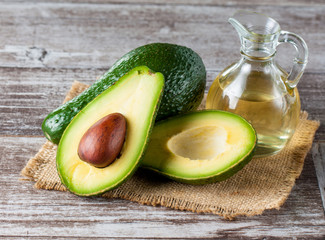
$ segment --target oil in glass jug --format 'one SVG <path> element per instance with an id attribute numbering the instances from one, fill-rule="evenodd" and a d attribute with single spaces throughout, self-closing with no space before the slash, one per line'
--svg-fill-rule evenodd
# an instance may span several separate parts
<path id="1" fill-rule="evenodd" d="M 230 65 L 220 73 L 210 87 L 207 98 L 206 107 L 209 109 L 216 109 L 228 111 L 241 115 L 251 123 L 256 130 L 257 134 L 258 142 L 255 156 L 261 157 L 274 154 L 280 151 L 291 138 L 299 121 L 300 109 L 300 103 L 299 94 L 296 86 L 301 77 L 307 62 L 308 52 L 306 44 L 302 38 L 293 33 L 285 31 L 281 31 L 280 26 L 275 20 L 259 13 L 243 11 L 238 11 L 228 20 L 238 32 L 241 42 L 241 59 L 237 62 Z M 291 71 L 288 73 L 281 68 L 275 61 L 276 47 L 280 44 L 285 42 L 290 43 L 296 48 L 296 54 Z"/>

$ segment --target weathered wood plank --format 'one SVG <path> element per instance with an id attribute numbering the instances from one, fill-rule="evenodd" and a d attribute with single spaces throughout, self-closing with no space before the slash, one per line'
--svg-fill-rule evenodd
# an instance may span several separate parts
<path id="1" fill-rule="evenodd" d="M 171 42 L 191 47 L 201 55 L 208 69 L 208 87 L 220 70 L 238 58 L 239 41 L 235 32 L 227 22 L 227 18 L 238 9 L 252 9 L 266 13 L 278 20 L 283 29 L 298 33 L 305 38 L 310 49 L 310 60 L 307 71 L 299 85 L 303 109 L 307 110 L 312 118 L 321 120 L 323 124 L 317 134 L 316 139 L 323 141 L 325 137 L 325 113 L 323 104 L 325 95 L 325 63 L 323 59 L 323 51 L 325 47 L 325 2 L 321 0 L 294 0 L 286 1 L 274 0 L 252 1 L 177 0 L 173 1 L 143 0 L 134 1 L 128 0 L 73 0 L 52 2 L 48 0 L 15 1 L 1 0 L 0 5 L 0 191 L 0 239 L 29 239 L 140 238 L 180 238 L 221 238 L 225 239 L 252 238 L 289 238 L 322 239 L 325 235 L 325 218 L 312 157 L 308 155 L 304 169 L 287 201 L 279 211 L 275 210 L 266 211 L 263 215 L 250 218 L 241 217 L 232 222 L 225 221 L 218 216 L 177 211 L 161 207 L 152 207 L 117 199 L 89 198 L 81 198 L 68 193 L 32 189 L 33 183 L 19 181 L 19 173 L 29 157 L 33 156 L 44 141 L 40 127 L 42 121 L 46 114 L 61 103 L 73 80 L 90 83 L 126 52 L 138 46 L 151 42 Z M 321 169 L 315 159 L 323 159 L 324 150 L 322 146 L 313 156 L 317 172 Z"/>
<path id="2" fill-rule="evenodd" d="M 212 6 L 235 5 L 265 5 L 288 6 L 297 6 L 314 5 L 312 6 L 319 5 L 325 5 L 324 1 L 320 0 L 314 0 L 310 1 L 306 0 L 291 0 L 287 1 L 279 0 L 252 0 L 248 1 L 236 0 L 228 1 L 230 0 L 163 0 L 135 0 L 137 1 L 129 0 L 56 0 L 56 3 L 67 3 L 67 2 L 71 3 L 102 4 L 115 3 L 119 4 L 123 3 L 132 4 L 151 4 L 164 5 L 168 4 L 175 5 L 205 5 Z M 46 2 L 53 3 L 53 1 L 49 0 L 27 0 L 29 1 L 21 0 L 1 0 L 0 2 L 23 2 L 38 3 L 42 3 Z"/>
<path id="3" fill-rule="evenodd" d="M 37 190 L 32 187 L 33 182 L 19 181 L 19 172 L 29 157 L 33 156 L 44 141 L 42 137 L 0 137 L 0 174 L 0 237 L 6 238 L 13 237 L 33 238 L 42 236 L 47 239 L 51 237 L 64 238 L 83 237 L 137 238 L 145 239 L 150 238 L 212 238 L 216 237 L 231 239 L 245 238 L 295 237 L 311 239 L 316 237 L 320 238 L 325 235 L 325 221 L 312 160 L 309 154 L 303 172 L 287 201 L 280 210 L 269 210 L 262 215 L 249 218 L 240 217 L 234 221 L 227 221 L 217 216 L 209 214 L 198 214 L 173 210 L 162 207 L 154 207 L 141 205 L 132 202 L 116 199 L 107 200 L 99 197 L 87 198 L 81 198 L 67 192 Z"/>
<path id="4" fill-rule="evenodd" d="M 169 42 L 187 46 L 198 52 L 202 57 L 208 69 L 215 70 L 221 70 L 236 59 L 239 54 L 239 41 L 236 33 L 227 20 L 237 9 L 251 9 L 251 5 L 195 6 L 180 5 L 128 4 L 101 4 L 51 3 L 28 4 L 14 3 L 0 3 L 0 66 L 21 67 L 104 68 L 111 65 L 120 57 L 130 50 L 144 44 L 152 42 Z M 284 30 L 288 30 L 301 35 L 309 45 L 310 59 L 308 66 L 308 71 L 319 72 L 324 72 L 325 66 L 323 59 L 323 54 L 325 34 L 325 5 L 316 6 L 310 5 L 284 7 L 283 6 L 254 5 L 254 10 L 267 13 L 278 20 Z"/>
<path id="5" fill-rule="evenodd" d="M 313 160 L 315 167 L 319 187 L 323 204 L 324 212 L 325 210 L 325 142 L 320 142 L 316 144 L 315 143 L 312 150 L 313 156 Z"/>
<path id="6" fill-rule="evenodd" d="M 73 81 L 76 80 L 90 84 L 99 76 L 106 71 L 103 69 L 69 69 L 31 68 L 0 68 L 0 117 L 1 121 L 0 130 L 0 134 L 5 135 L 32 135 L 37 136 L 42 135 L 40 127 L 43 120 L 47 114 L 60 105 L 63 100 Z M 324 109 L 325 91 L 325 75 L 314 73 L 306 73 L 303 77 L 299 86 L 303 110 L 307 110 L 310 114 L 311 118 L 320 120 L 321 122 L 325 123 L 325 113 Z M 208 71 L 208 77 L 207 90 L 218 73 L 217 71 Z M 323 124 L 317 132 L 316 139 L 325 139 L 325 126 Z"/>

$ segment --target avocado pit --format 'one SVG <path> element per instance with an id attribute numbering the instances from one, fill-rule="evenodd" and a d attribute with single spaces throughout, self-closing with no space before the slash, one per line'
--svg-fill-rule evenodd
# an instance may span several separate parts
<path id="1" fill-rule="evenodd" d="M 80 141 L 78 148 L 78 155 L 80 159 L 96 167 L 101 168 L 105 167 L 109 165 L 117 158 L 121 151 L 123 146 L 126 134 L 126 120 L 124 116 L 120 113 L 113 113 L 106 116 L 99 120 L 88 129 L 83 136 Z"/>

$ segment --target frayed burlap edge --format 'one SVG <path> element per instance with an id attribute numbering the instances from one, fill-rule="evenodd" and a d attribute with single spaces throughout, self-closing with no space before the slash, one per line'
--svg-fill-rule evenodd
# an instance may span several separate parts
<path id="1" fill-rule="evenodd" d="M 132 180 L 112 191 L 105 193 L 102 197 L 113 198 L 120 198 L 137 202 L 143 204 L 155 206 L 159 205 L 175 209 L 195 212 L 200 213 L 211 213 L 216 214 L 228 219 L 232 219 L 239 215 L 252 216 L 261 214 L 267 209 L 279 209 L 287 199 L 294 185 L 295 181 L 300 175 L 303 168 L 304 160 L 312 145 L 314 135 L 319 125 L 318 121 L 307 120 L 308 115 L 306 111 L 301 113 L 301 120 L 296 132 L 301 132 L 298 139 L 294 137 L 287 146 L 279 155 L 291 153 L 293 155 L 290 167 L 287 170 L 287 176 L 283 181 L 283 187 L 276 192 L 274 192 L 275 200 L 251 208 L 247 207 L 246 209 L 227 208 L 210 204 L 204 204 L 194 201 L 190 201 L 186 199 L 171 195 L 165 196 L 157 194 L 147 193 L 146 194 L 130 191 L 128 187 L 122 187 L 130 182 L 132 185 Z M 53 163 L 55 156 L 57 146 L 51 142 L 47 141 L 40 150 L 27 164 L 21 173 L 26 178 L 36 182 L 34 186 L 38 189 L 43 189 L 65 191 L 67 190 L 61 183 Z M 75 81 L 65 100 L 66 101 L 80 93 L 89 86 Z M 200 194 L 196 192 L 192 194 Z M 138 176 L 133 178 L 140 178 Z M 250 164 L 255 160 L 253 159 Z"/>

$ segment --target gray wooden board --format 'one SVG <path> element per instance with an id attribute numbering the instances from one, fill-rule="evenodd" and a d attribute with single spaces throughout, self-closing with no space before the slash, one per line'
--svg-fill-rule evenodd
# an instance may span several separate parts
<path id="1" fill-rule="evenodd" d="M 164 4 L 175 5 L 191 5 L 214 6 L 219 6 L 230 5 L 228 6 L 248 5 L 251 7 L 255 5 L 265 5 L 288 6 L 302 6 L 311 5 L 315 6 L 320 5 L 324 5 L 325 3 L 323 0 L 291 0 L 287 1 L 279 0 L 252 0 L 248 1 L 236 0 L 228 1 L 230 0 L 135 0 L 137 1 L 131 0 L 57 0 L 54 2 L 61 3 L 74 3 L 81 4 L 79 3 L 95 4 L 105 4 L 109 3 L 116 4 L 124 4 L 122 3 L 131 4 L 140 4 L 142 5 L 147 4 L 166 5 Z M 21 3 L 19 2 L 40 3 L 54 3 L 50 0 L 27 0 L 29 1 L 21 0 L 1 0 L 0 2 L 14 2 Z"/>
<path id="2" fill-rule="evenodd" d="M 324 211 L 325 211 L 325 142 L 320 142 L 316 144 L 314 144 L 312 151 L 313 155 L 313 159 L 315 167 L 317 177 L 322 199 Z"/>
<path id="3" fill-rule="evenodd" d="M 172 210 L 167 208 L 146 206 L 131 202 L 118 199 L 104 199 L 99 197 L 87 198 L 81 198 L 69 193 L 34 189 L 31 182 L 19 181 L 19 172 L 25 164 L 28 158 L 34 155 L 41 144 L 46 140 L 42 137 L 0 137 L 0 173 L 0 236 L 4 237 L 15 236 L 19 237 L 48 236 L 67 237 L 106 237 L 159 238 L 207 238 L 218 237 L 227 238 L 250 237 L 260 238 L 265 237 L 296 237 L 307 238 L 325 236 L 325 220 L 311 155 L 308 155 L 303 172 L 287 201 L 280 210 L 268 210 L 263 215 L 248 218 L 240 217 L 233 221 L 228 221 L 218 216 L 210 214 L 197 214 L 189 212 Z"/>
<path id="4" fill-rule="evenodd" d="M 2 93 L 0 96 L 0 119 L 4 122 L 0 128 L 0 134 L 5 135 L 32 135 L 37 136 L 42 135 L 41 126 L 42 121 L 46 115 L 61 104 L 65 95 L 71 86 L 74 80 L 89 84 L 93 83 L 106 69 L 89 69 L 35 68 L 14 68 L 8 67 L 0 68 L 0 90 Z M 311 119 L 318 119 L 325 123 L 324 99 L 325 101 L 325 74 L 306 72 L 298 87 L 301 95 L 302 109 L 309 111 Z M 218 71 L 209 70 L 207 78 L 207 90 L 217 75 Z M 316 134 L 316 139 L 325 139 L 325 127 L 323 124 Z"/>
<path id="5" fill-rule="evenodd" d="M 226 238 L 230 239 L 247 238 L 303 238 L 308 239 L 325 237 L 325 221 L 321 193 L 324 200 L 324 173 L 322 169 L 324 163 L 325 119 L 324 103 L 325 93 L 325 63 L 323 55 L 325 47 L 325 2 L 321 0 L 260 1 L 254 0 L 247 1 L 179 0 L 172 1 L 144 0 L 133 1 L 129 0 L 109 1 L 102 0 L 82 1 L 33 1 L 0 1 L 0 193 L 0 239 L 41 239 L 108 238 L 197 238 Z M 118 199 L 82 198 L 66 193 L 33 189 L 33 182 L 19 181 L 19 173 L 30 157 L 34 155 L 44 141 L 40 127 L 43 118 L 54 108 L 59 106 L 74 80 L 90 84 L 126 52 L 138 46 L 152 42 L 169 42 L 188 46 L 200 54 L 208 70 L 208 88 L 213 80 L 220 71 L 239 57 L 239 41 L 236 33 L 226 21 L 237 9 L 247 9 L 265 12 L 278 20 L 283 29 L 300 34 L 307 42 L 310 52 L 309 64 L 299 86 L 303 109 L 309 112 L 311 118 L 320 120 L 322 124 L 317 134 L 312 155 L 308 154 L 303 171 L 286 203 L 280 210 L 269 210 L 262 215 L 249 218 L 241 217 L 231 222 L 210 214 L 198 214 L 173 210 L 161 207 L 152 207 Z M 280 46 L 278 53 L 286 67 L 290 66 L 293 50 L 286 46 Z M 315 164 L 319 183 L 317 180 L 314 165 Z M 320 193 L 318 185 L 323 189 Z"/>
<path id="6" fill-rule="evenodd" d="M 240 45 L 237 34 L 227 20 L 237 9 L 252 9 L 251 6 L 243 5 L 204 6 L 133 4 L 90 4 L 62 3 L 58 4 L 50 3 L 29 4 L 13 3 L 0 3 L 0 66 L 19 67 L 87 68 L 106 68 L 114 63 L 117 59 L 130 50 L 141 45 L 152 42 L 169 42 L 188 46 L 198 52 L 202 57 L 207 68 L 213 70 L 221 70 L 238 58 Z M 309 47 L 310 57 L 307 70 L 315 72 L 324 72 L 325 66 L 323 59 L 325 32 L 325 5 L 315 6 L 311 5 L 282 7 L 271 5 L 254 5 L 254 10 L 271 14 L 281 25 L 282 29 L 300 34 L 306 41 Z"/>

